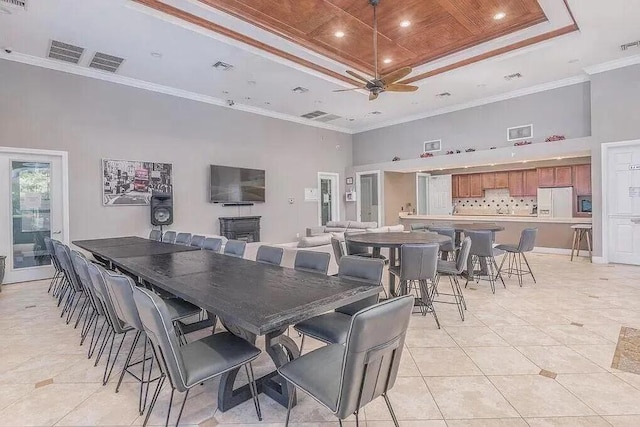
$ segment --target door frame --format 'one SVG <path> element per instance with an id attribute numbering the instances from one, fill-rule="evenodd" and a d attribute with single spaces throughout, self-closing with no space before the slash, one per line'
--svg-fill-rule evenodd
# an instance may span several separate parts
<path id="1" fill-rule="evenodd" d="M 420 172 L 416 172 L 416 215 L 429 215 L 429 196 L 430 198 L 429 181 L 431 175 L 430 173 Z M 426 190 L 427 192 L 425 203 L 426 201 L 426 208 L 427 212 L 421 214 L 420 211 L 420 177 L 425 177 L 427 180 Z"/>
<path id="2" fill-rule="evenodd" d="M 68 162 L 68 152 L 64 151 L 40 149 L 9 147 L 0 146 L 0 154 L 7 154 L 12 157 L 18 157 L 21 155 L 38 155 L 54 157 L 59 157 L 61 161 L 62 189 L 62 229 L 63 227 L 61 238 L 63 243 L 69 245 L 69 185 Z"/>
<path id="3" fill-rule="evenodd" d="M 383 212 L 382 205 L 382 195 L 381 170 L 372 170 L 370 171 L 366 171 L 356 172 L 355 176 L 356 182 L 356 217 L 358 222 L 362 222 L 361 211 L 361 202 L 362 198 L 360 193 L 361 191 L 361 184 L 360 177 L 363 175 L 376 175 L 377 179 L 377 185 L 378 215 L 378 227 L 381 227 L 384 222 Z"/>
<path id="4" fill-rule="evenodd" d="M 322 226 L 322 205 L 321 182 L 321 178 L 330 178 L 332 181 L 332 192 L 334 192 L 332 200 L 332 221 L 340 221 L 340 182 L 340 174 L 333 172 L 318 172 L 317 184 L 318 192 L 318 226 Z"/>
<path id="5" fill-rule="evenodd" d="M 610 227 L 609 218 L 609 214 L 608 197 L 604 196 L 607 195 L 609 175 L 608 169 L 609 153 L 611 149 L 629 146 L 638 146 L 640 149 L 640 139 L 636 140 L 630 140 L 618 142 L 613 142 L 601 144 L 601 189 L 601 199 L 602 213 L 601 224 L 602 232 L 601 236 L 602 246 L 602 259 L 603 263 L 609 263 L 609 231 Z"/>

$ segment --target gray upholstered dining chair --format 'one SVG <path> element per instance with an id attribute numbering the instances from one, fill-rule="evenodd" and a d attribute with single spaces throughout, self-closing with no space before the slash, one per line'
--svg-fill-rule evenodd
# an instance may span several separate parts
<path id="1" fill-rule="evenodd" d="M 410 225 L 410 230 L 413 231 L 428 231 L 429 227 L 427 224 L 421 223 L 415 223 Z"/>
<path id="2" fill-rule="evenodd" d="M 83 287 L 78 278 L 71 259 L 71 251 L 68 246 L 60 242 L 53 241 L 57 257 L 59 261 L 64 274 L 65 282 L 64 288 L 61 293 L 59 299 L 59 304 L 62 300 L 66 300 L 60 317 L 63 317 L 66 313 L 66 323 L 69 324 L 78 307 L 81 300 L 85 296 Z M 75 325 L 77 328 L 78 321 Z"/>
<path id="3" fill-rule="evenodd" d="M 246 241 L 232 240 L 228 240 L 225 245 L 223 254 L 239 258 L 243 258 L 245 253 L 246 245 Z"/>
<path id="4" fill-rule="evenodd" d="M 202 248 L 202 245 L 205 239 L 205 236 L 201 235 L 194 235 L 191 237 L 190 246 L 200 248 Z"/>
<path id="5" fill-rule="evenodd" d="M 355 230 L 351 231 L 347 230 L 345 233 L 345 242 L 346 254 L 349 255 L 364 257 L 372 257 L 373 255 L 369 247 L 355 243 L 350 240 L 350 236 L 365 233 L 361 230 Z"/>
<path id="6" fill-rule="evenodd" d="M 471 247 L 471 239 L 466 236 L 461 245 L 456 261 L 442 260 L 438 260 L 437 269 L 438 274 L 437 287 L 441 277 L 445 276 L 449 278 L 450 283 L 452 290 L 451 294 L 441 292 L 439 288 L 436 288 L 438 297 L 445 296 L 453 296 L 453 302 L 449 301 L 444 301 L 439 299 L 432 301 L 435 303 L 449 303 L 456 304 L 462 321 L 464 321 L 464 312 L 466 309 L 466 303 L 459 282 L 459 278 L 465 270 L 469 256 Z"/>
<path id="7" fill-rule="evenodd" d="M 325 252 L 298 250 L 295 257 L 294 264 L 294 270 L 303 271 L 322 274 L 326 275 L 327 273 L 330 261 L 330 254 Z"/>
<path id="8" fill-rule="evenodd" d="M 273 265 L 280 266 L 281 264 L 284 251 L 283 248 L 276 247 L 264 245 L 261 245 L 258 249 L 256 257 L 256 261 L 260 263 Z"/>
<path id="9" fill-rule="evenodd" d="M 167 243 L 175 243 L 176 239 L 176 235 L 177 236 L 175 231 L 166 231 L 162 237 L 162 242 Z"/>
<path id="10" fill-rule="evenodd" d="M 405 338 L 413 305 L 413 298 L 408 296 L 388 300 L 363 309 L 354 314 L 349 325 L 345 345 L 333 344 L 318 349 L 291 361 L 278 369 L 281 376 L 296 389 L 302 390 L 331 411 L 341 421 L 355 413 L 358 426 L 360 409 L 380 396 L 384 398 L 395 426 L 398 427 L 398 422 L 387 394 L 395 384 L 403 351 Z M 291 391 L 285 425 L 288 426 L 295 392 Z"/>
<path id="11" fill-rule="evenodd" d="M 160 230 L 154 229 L 150 231 L 149 235 L 149 239 L 151 240 L 158 241 L 162 241 L 162 233 Z"/>
<path id="12" fill-rule="evenodd" d="M 167 426 L 169 421 L 175 390 L 186 393 L 175 424 L 179 423 L 190 389 L 208 380 L 227 372 L 244 366 L 248 379 L 258 419 L 262 419 L 255 380 L 253 373 L 252 363 L 260 354 L 260 350 L 247 341 L 228 332 L 219 332 L 180 347 L 164 300 L 147 289 L 134 288 L 134 300 L 146 334 L 151 342 L 155 358 L 161 372 L 144 423 L 146 425 L 162 388 L 167 378 L 172 389 L 166 419 Z"/>
<path id="13" fill-rule="evenodd" d="M 208 237 L 206 238 L 205 238 L 201 245 L 202 249 L 203 249 L 219 253 L 222 247 L 222 239 L 218 238 Z"/>
<path id="14" fill-rule="evenodd" d="M 503 265 L 508 258 L 508 267 L 504 272 L 509 276 L 514 275 L 518 276 L 519 286 L 523 287 L 523 276 L 527 275 L 531 275 L 534 283 L 537 283 L 534 275 L 526 257 L 524 253 L 533 251 L 536 242 L 537 234 L 537 228 L 529 228 L 522 230 L 520 239 L 518 245 L 501 244 L 496 246 L 496 249 L 505 251 L 506 256 L 504 256 L 500 265 L 499 270 L 502 274 Z M 522 265 L 522 260 L 525 260 L 526 271 Z"/>
<path id="15" fill-rule="evenodd" d="M 459 248 L 455 244 L 456 239 L 455 236 L 456 233 L 454 228 L 450 227 L 444 227 L 430 226 L 428 230 L 437 234 L 451 238 L 450 242 L 440 243 L 440 250 L 443 255 L 444 260 L 451 259 L 456 260 L 456 252 Z"/>
<path id="16" fill-rule="evenodd" d="M 52 276 L 48 290 L 48 293 L 52 293 L 53 297 L 57 295 L 57 291 L 63 278 L 63 273 L 56 255 L 54 245 L 51 238 L 48 237 L 44 237 L 44 241 L 46 249 L 51 261 L 51 263 L 54 267 L 54 275 Z"/>
<path id="17" fill-rule="evenodd" d="M 303 336 L 300 348 L 301 353 L 304 344 L 304 340 L 307 335 L 328 344 L 338 343 L 343 344 L 346 340 L 353 314 L 363 308 L 376 304 L 378 300 L 378 294 L 339 308 L 332 312 L 326 313 L 303 321 L 295 325 L 294 329 Z M 379 259 L 357 257 L 346 255 L 340 260 L 338 276 L 341 278 L 363 282 L 375 286 L 380 286 L 385 262 Z"/>
<path id="18" fill-rule="evenodd" d="M 400 251 L 401 257 L 400 266 L 391 266 L 388 271 L 399 278 L 401 287 L 401 293 L 412 294 L 412 288 L 415 288 L 419 298 L 419 304 L 420 310 L 423 316 L 431 311 L 439 329 L 440 325 L 432 300 L 432 291 L 436 285 L 439 244 L 431 244 L 406 244 L 402 245 Z"/>
<path id="19" fill-rule="evenodd" d="M 482 277 L 487 277 L 483 280 L 489 281 L 492 293 L 495 293 L 495 283 L 499 278 L 505 288 L 507 288 L 496 262 L 495 257 L 504 252 L 493 247 L 493 232 L 489 231 L 465 231 L 465 236 L 470 237 L 472 242 L 470 252 L 471 260 L 468 264 L 467 279 L 465 287 L 468 285 L 469 280 L 475 279 L 478 284 Z"/>
<path id="20" fill-rule="evenodd" d="M 98 342 L 95 333 L 99 322 L 104 319 L 105 314 L 103 304 L 94 288 L 89 276 L 88 267 L 89 262 L 83 254 L 76 251 L 72 251 L 71 256 L 72 261 L 79 280 L 82 284 L 84 290 L 88 296 L 87 300 L 89 304 L 86 308 L 84 324 L 82 328 L 80 345 L 83 345 L 86 337 L 93 326 L 93 332 L 87 354 L 88 358 L 91 358 Z M 104 327 L 105 323 L 103 321 L 103 327 L 101 332 Z"/>
<path id="21" fill-rule="evenodd" d="M 176 236 L 175 243 L 180 245 L 189 246 L 191 241 L 192 236 L 191 233 L 181 232 L 179 232 Z"/>
<path id="22" fill-rule="evenodd" d="M 331 242 L 336 262 L 337 263 L 339 264 L 341 259 L 345 254 L 342 244 L 342 242 L 338 239 L 332 236 L 331 241 Z"/>

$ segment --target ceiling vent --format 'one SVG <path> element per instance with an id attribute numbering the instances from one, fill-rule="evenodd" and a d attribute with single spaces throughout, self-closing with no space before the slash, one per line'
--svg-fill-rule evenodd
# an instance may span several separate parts
<path id="1" fill-rule="evenodd" d="M 516 73 L 512 74 L 505 76 L 504 77 L 505 80 L 510 81 L 516 79 L 522 78 L 523 77 L 521 73 Z"/>
<path id="2" fill-rule="evenodd" d="M 6 6 L 13 8 L 20 8 L 26 10 L 27 6 L 27 0 L 0 0 L 0 5 L 5 6 Z"/>
<path id="3" fill-rule="evenodd" d="M 233 67 L 233 65 L 220 61 L 219 61 L 214 64 L 213 63 L 213 68 L 223 71 L 228 71 L 235 67 Z"/>
<path id="4" fill-rule="evenodd" d="M 109 72 L 115 73 L 123 62 L 125 60 L 122 58 L 106 54 L 100 52 L 96 52 L 89 66 L 89 67 L 98 69 Z"/>
<path id="5" fill-rule="evenodd" d="M 316 121 L 325 123 L 331 121 L 341 118 L 342 117 L 334 114 L 327 114 L 316 119 Z"/>
<path id="6" fill-rule="evenodd" d="M 423 144 L 423 152 L 427 153 L 430 152 L 436 152 L 441 151 L 441 140 L 433 140 L 431 141 L 425 141 Z"/>
<path id="7" fill-rule="evenodd" d="M 301 117 L 309 119 L 315 119 L 321 116 L 327 115 L 328 113 L 318 110 L 312 112 L 301 115 Z"/>
<path id="8" fill-rule="evenodd" d="M 629 49 L 629 48 L 640 47 L 640 40 L 639 40 L 637 41 L 636 41 L 624 44 L 620 46 L 621 51 L 625 51 Z"/>
<path id="9" fill-rule="evenodd" d="M 441 98 L 450 97 L 451 95 L 451 93 L 449 92 L 443 92 L 435 95 L 437 96 L 435 97 Z"/>
<path id="10" fill-rule="evenodd" d="M 55 59 L 75 64 L 78 64 L 82 55 L 84 51 L 84 48 L 53 40 L 52 40 L 49 47 L 48 58 Z"/>
<path id="11" fill-rule="evenodd" d="M 302 87 L 299 86 L 291 90 L 294 91 L 292 92 L 299 94 L 305 93 L 309 91 L 309 89 Z"/>

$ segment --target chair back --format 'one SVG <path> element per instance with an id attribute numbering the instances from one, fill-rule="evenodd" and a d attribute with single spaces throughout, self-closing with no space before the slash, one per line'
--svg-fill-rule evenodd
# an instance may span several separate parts
<path id="1" fill-rule="evenodd" d="M 263 245 L 258 248 L 256 257 L 256 261 L 260 263 L 273 265 L 280 266 L 284 252 L 283 248 Z"/>
<path id="2" fill-rule="evenodd" d="M 82 284 L 84 289 L 88 294 L 92 306 L 98 315 L 104 315 L 104 307 L 102 302 L 95 289 L 94 288 L 88 272 L 88 266 L 90 262 L 83 254 L 77 251 L 72 251 L 72 262 L 77 273 L 79 279 Z"/>
<path id="3" fill-rule="evenodd" d="M 56 255 L 54 245 L 52 239 L 48 237 L 45 237 L 44 240 L 45 246 L 46 248 L 52 263 L 57 273 L 58 272 L 62 272 L 59 262 Z"/>
<path id="4" fill-rule="evenodd" d="M 191 237 L 190 246 L 200 248 L 202 248 L 202 245 L 205 239 L 205 236 L 201 235 L 194 235 Z"/>
<path id="5" fill-rule="evenodd" d="M 242 258 L 244 257 L 245 250 L 246 246 L 246 242 L 244 241 L 232 240 L 228 240 L 226 244 L 225 243 L 224 254 L 227 255 Z"/>
<path id="6" fill-rule="evenodd" d="M 456 261 L 456 268 L 457 274 L 461 274 L 467 267 L 467 262 L 470 255 L 471 248 L 472 242 L 471 238 L 467 236 L 463 241 Z"/>
<path id="7" fill-rule="evenodd" d="M 518 247 L 518 252 L 529 252 L 534 249 L 538 230 L 535 228 L 527 228 L 522 231 L 520 241 Z"/>
<path id="8" fill-rule="evenodd" d="M 431 244 L 405 244 L 401 246 L 401 254 L 400 277 L 400 281 L 423 280 L 434 280 L 436 276 L 439 246 L 436 242 Z"/>
<path id="9" fill-rule="evenodd" d="M 151 240 L 158 241 L 162 241 L 162 232 L 159 230 L 154 229 L 150 231 L 149 235 L 149 239 Z"/>
<path id="10" fill-rule="evenodd" d="M 174 231 L 166 231 L 162 237 L 162 242 L 167 243 L 175 243 L 176 237 L 176 232 Z"/>
<path id="11" fill-rule="evenodd" d="M 440 251 L 453 252 L 455 251 L 455 229 L 450 227 L 432 227 L 434 226 L 428 228 L 429 231 L 437 233 L 439 235 L 446 236 L 450 238 L 450 242 L 447 242 L 440 245 Z"/>
<path id="12" fill-rule="evenodd" d="M 106 319 L 113 328 L 113 329 L 116 334 L 120 334 L 125 332 L 125 325 L 118 316 L 112 299 L 106 287 L 105 281 L 106 271 L 103 267 L 97 264 L 91 263 L 88 266 L 88 272 L 94 288 L 103 304 Z"/>
<path id="13" fill-rule="evenodd" d="M 323 252 L 299 250 L 296 254 L 294 262 L 294 270 L 323 274 L 326 276 L 331 258 L 329 253 Z"/>
<path id="14" fill-rule="evenodd" d="M 119 319 L 126 324 L 140 331 L 144 330 L 133 296 L 133 291 L 136 286 L 132 279 L 128 276 L 119 274 L 112 271 L 106 270 L 103 275 L 106 289 L 114 304 L 115 311 Z"/>
<path id="15" fill-rule="evenodd" d="M 151 340 L 158 362 L 163 364 L 164 370 L 171 383 L 178 391 L 182 392 L 186 391 L 186 370 L 173 324 L 165 303 L 161 298 L 145 288 L 135 287 L 133 291 L 134 300 L 146 335 Z"/>
<path id="16" fill-rule="evenodd" d="M 375 286 L 381 286 L 384 263 L 382 259 L 367 258 L 345 255 L 340 261 L 339 266 L 338 277 L 345 279 L 358 281 Z M 378 295 L 372 296 L 336 309 L 335 311 L 349 315 L 352 315 L 364 308 L 372 305 L 378 303 Z"/>
<path id="17" fill-rule="evenodd" d="M 341 259 L 345 254 L 341 243 L 339 239 L 332 237 L 331 242 L 336 262 L 337 263 L 339 264 Z"/>
<path id="18" fill-rule="evenodd" d="M 59 261 L 64 274 L 67 279 L 71 285 L 72 289 L 76 292 L 81 292 L 83 289 L 82 285 L 73 266 L 71 259 L 71 252 L 70 248 L 66 245 L 60 242 L 54 241 L 54 245 L 57 257 Z"/>
<path id="19" fill-rule="evenodd" d="M 413 231 L 427 231 L 428 227 L 429 228 L 426 224 L 420 223 L 415 223 L 410 225 L 410 230 Z"/>
<path id="20" fill-rule="evenodd" d="M 405 338 L 414 301 L 413 296 L 405 296 L 388 300 L 364 309 L 354 314 L 346 340 L 336 415 L 340 419 L 344 419 L 391 389 L 395 383 L 403 350 Z"/>
<path id="21" fill-rule="evenodd" d="M 354 230 L 350 231 L 348 229 L 345 233 L 345 239 L 346 255 L 357 255 L 370 254 L 369 247 L 359 244 L 352 242 L 349 237 L 353 235 L 366 233 L 364 230 Z"/>
<path id="22" fill-rule="evenodd" d="M 175 243 L 180 245 L 189 246 L 191 241 L 192 236 L 191 233 L 187 233 L 181 232 L 176 235 Z"/>
<path id="23" fill-rule="evenodd" d="M 493 257 L 493 240 L 491 231 L 465 231 L 465 236 L 471 238 L 471 246 L 470 255 L 473 255 L 483 257 Z"/>
<path id="24" fill-rule="evenodd" d="M 219 253 L 222 246 L 222 239 L 216 238 L 209 237 L 205 238 L 201 245 L 202 249 L 209 250 L 214 252 Z"/>

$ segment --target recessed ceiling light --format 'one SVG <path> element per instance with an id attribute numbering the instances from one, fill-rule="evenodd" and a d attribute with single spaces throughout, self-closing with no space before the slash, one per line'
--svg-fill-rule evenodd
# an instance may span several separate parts
<path id="1" fill-rule="evenodd" d="M 407 20 L 404 20 L 400 22 L 400 26 L 404 28 L 409 27 L 411 24 L 411 22 Z"/>
<path id="2" fill-rule="evenodd" d="M 492 167 L 496 165 L 494 164 L 490 164 L 491 167 L 492 165 Z"/>
<path id="3" fill-rule="evenodd" d="M 383 61 L 383 63 L 388 64 L 392 62 L 393 61 L 389 58 L 385 58 Z"/>
<path id="4" fill-rule="evenodd" d="M 556 160 L 562 160 L 565 158 L 563 157 L 557 157 Z"/>
<path id="5" fill-rule="evenodd" d="M 339 38 L 343 38 L 345 35 L 346 34 L 342 31 L 336 31 L 334 34 L 335 37 Z"/>
<path id="6" fill-rule="evenodd" d="M 151 52 L 150 55 L 155 58 L 162 58 L 162 53 L 158 52 Z"/>
<path id="7" fill-rule="evenodd" d="M 464 166 L 465 169 L 468 169 L 470 167 L 468 166 Z"/>
<path id="8" fill-rule="evenodd" d="M 355 121 L 355 118 L 350 118 L 347 120 L 351 122 Z"/>
<path id="9" fill-rule="evenodd" d="M 505 18 L 506 17 L 506 13 L 504 12 L 497 12 L 493 17 L 494 20 L 501 20 Z"/>

